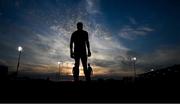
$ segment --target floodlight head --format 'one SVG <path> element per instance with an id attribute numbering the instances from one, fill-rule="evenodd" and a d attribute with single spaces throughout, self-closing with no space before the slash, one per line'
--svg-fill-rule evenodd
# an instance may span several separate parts
<path id="1" fill-rule="evenodd" d="M 151 69 L 151 71 L 154 71 L 154 69 Z"/>
<path id="2" fill-rule="evenodd" d="M 18 48 L 19 53 L 20 52 L 24 49 L 20 46 Z"/>
<path id="3" fill-rule="evenodd" d="M 134 57 L 133 56 L 132 61 L 136 61 L 137 59 L 138 58 Z"/>
<path id="4" fill-rule="evenodd" d="M 61 62 L 58 62 L 59 65 Z"/>

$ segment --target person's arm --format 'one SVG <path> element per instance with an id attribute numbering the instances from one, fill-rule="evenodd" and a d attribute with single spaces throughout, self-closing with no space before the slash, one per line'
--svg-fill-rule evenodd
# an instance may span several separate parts
<path id="1" fill-rule="evenodd" d="M 73 45 L 74 39 L 73 38 L 73 34 L 71 35 L 70 44 L 70 57 L 73 58 L 74 58 Z"/>
<path id="2" fill-rule="evenodd" d="M 86 43 L 88 50 L 88 55 L 90 58 L 91 54 L 90 47 L 88 34 L 87 32 L 87 38 Z"/>

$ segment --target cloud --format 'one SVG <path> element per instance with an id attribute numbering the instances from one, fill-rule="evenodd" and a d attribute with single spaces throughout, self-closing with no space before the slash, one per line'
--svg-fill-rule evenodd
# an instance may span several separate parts
<path id="1" fill-rule="evenodd" d="M 90 60 L 88 61 L 95 65 L 94 66 L 100 67 L 98 73 L 102 72 L 107 72 L 107 74 L 111 74 L 108 70 L 116 69 L 120 70 L 119 60 L 116 60 L 116 57 L 120 55 L 124 56 L 127 50 L 129 50 L 129 49 L 122 45 L 105 27 L 100 24 L 89 21 L 84 18 L 82 14 L 77 16 L 69 17 L 63 19 L 60 24 L 53 24 L 49 26 L 49 29 L 47 29 L 49 34 L 40 33 L 36 33 L 24 44 L 26 44 L 26 48 L 29 54 L 26 57 L 25 61 L 29 64 L 28 68 L 32 64 L 40 64 L 40 66 L 38 67 L 33 67 L 40 69 L 44 72 L 46 72 L 41 69 L 45 68 L 47 71 L 47 66 L 39 68 L 42 64 L 47 65 L 51 65 L 55 66 L 51 68 L 52 72 L 57 69 L 56 68 L 57 64 L 56 66 L 57 61 L 66 61 L 70 63 L 75 61 L 69 58 L 69 47 L 70 37 L 72 33 L 72 32 L 76 30 L 76 23 L 81 20 L 84 24 L 84 29 L 88 31 L 89 35 L 90 42 L 92 54 L 92 57 L 88 59 Z M 30 70 L 33 71 L 37 71 L 31 68 Z M 29 61 L 28 59 L 29 55 L 31 59 Z"/>
<path id="2" fill-rule="evenodd" d="M 100 75 L 101 74 L 111 75 L 117 73 L 121 72 L 126 70 L 121 70 L 121 64 L 119 64 L 120 60 L 116 57 L 120 56 L 125 57 L 126 53 L 129 49 L 116 39 L 112 33 L 104 26 L 98 22 L 94 22 L 95 18 L 91 15 L 99 15 L 100 12 L 98 8 L 98 1 L 94 0 L 88 0 L 84 2 L 78 2 L 81 4 L 76 4 L 75 8 L 72 9 L 68 8 L 64 9 L 64 8 L 59 9 L 57 8 L 50 8 L 45 12 L 40 8 L 36 4 L 35 7 L 24 10 L 21 14 L 17 14 L 23 22 L 24 26 L 17 23 L 5 25 L 3 24 L 0 25 L 2 27 L 0 30 L 2 34 L 6 33 L 5 40 L 3 41 L 9 41 L 9 46 L 11 46 L 9 50 L 4 50 L 11 53 L 7 55 L 11 55 L 16 56 L 8 60 L 12 69 L 10 71 L 14 71 L 16 67 L 17 57 L 15 54 L 11 54 L 12 50 L 16 52 L 15 46 L 21 45 L 25 51 L 22 52 L 20 69 L 22 73 L 57 73 L 57 62 L 59 61 L 69 63 L 74 63 L 74 60 L 70 58 L 70 54 L 69 45 L 70 39 L 72 32 L 76 30 L 76 23 L 80 21 L 84 23 L 84 28 L 89 34 L 89 38 L 91 47 L 92 55 L 88 60 L 94 66 L 96 74 Z M 65 71 L 63 71 L 63 74 L 71 73 L 72 66 L 64 69 L 68 69 Z M 47 3 L 47 7 L 52 5 Z M 85 3 L 88 5 L 81 5 Z M 85 10 L 80 8 L 87 8 Z"/>
<path id="3" fill-rule="evenodd" d="M 17 0 L 15 2 L 15 7 L 19 8 L 20 6 L 20 2 L 21 1 Z"/>
<path id="4" fill-rule="evenodd" d="M 180 62 L 180 56 L 178 55 L 180 51 L 180 49 L 176 48 L 177 49 L 167 48 L 169 49 L 165 48 L 161 48 L 163 49 L 158 49 L 153 53 L 149 55 L 142 57 L 144 58 L 143 63 L 144 61 L 144 64 L 149 62 L 152 63 L 159 65 L 166 65 L 179 64 Z"/>
<path id="5" fill-rule="evenodd" d="M 120 29 L 119 34 L 120 37 L 125 39 L 132 40 L 136 39 L 138 37 L 145 36 L 150 33 L 154 31 L 155 30 L 149 27 L 141 26 L 134 26 L 136 27 L 133 26 L 128 25 L 124 26 L 124 27 Z"/>
<path id="6" fill-rule="evenodd" d="M 130 17 L 128 18 L 130 22 L 134 25 L 138 24 L 137 23 L 137 21 L 132 17 Z"/>
<path id="7" fill-rule="evenodd" d="M 101 13 L 99 10 L 98 4 L 99 0 L 86 0 L 86 9 L 89 14 L 97 14 Z"/>
<path id="8" fill-rule="evenodd" d="M 180 64 L 180 58 L 178 54 L 179 54 L 180 50 L 179 48 L 176 48 L 171 47 L 167 48 L 161 48 L 157 49 L 154 51 L 150 53 L 147 53 L 141 54 L 137 52 L 131 51 L 127 52 L 127 56 L 132 57 L 137 57 L 137 61 L 136 64 L 137 70 L 140 70 L 144 72 L 144 71 L 148 71 L 152 68 L 155 69 L 159 69 L 170 66 L 176 64 Z M 131 61 L 130 62 L 130 57 L 129 60 L 126 60 L 125 63 L 130 65 Z"/>
<path id="9" fill-rule="evenodd" d="M 1 59 L 0 60 L 0 65 L 8 65 L 6 61 Z"/>
<path id="10" fill-rule="evenodd" d="M 70 58 L 69 47 L 70 37 L 72 32 L 76 30 L 76 23 L 80 21 L 84 23 L 84 28 L 89 34 L 90 43 L 91 47 L 92 55 L 88 60 L 92 65 L 98 75 L 104 74 L 109 75 L 117 75 L 128 74 L 132 73 L 131 66 L 132 64 L 130 60 L 130 56 L 137 56 L 139 64 L 137 68 L 142 69 L 143 64 L 145 64 L 146 59 L 147 56 L 136 54 L 130 49 L 125 46 L 114 36 L 112 32 L 108 30 L 106 26 L 94 21 L 96 19 L 91 15 L 99 15 L 100 12 L 98 8 L 98 0 L 86 0 L 85 3 L 88 5 L 82 5 L 84 2 L 80 2 L 80 4 L 75 6 L 73 9 L 67 8 L 66 9 L 62 8 L 61 9 L 55 8 L 49 8 L 46 12 L 38 8 L 32 9 L 25 11 L 25 15 L 21 14 L 20 16 L 23 21 L 24 25 L 22 26 L 12 24 L 11 26 L 0 25 L 2 27 L 0 31 L 13 38 L 8 39 L 4 38 L 6 42 L 8 40 L 10 45 L 14 45 L 20 44 L 23 46 L 24 50 L 22 54 L 21 61 L 21 72 L 34 73 L 57 73 L 57 61 L 62 61 L 68 63 L 74 63 L 74 60 Z M 128 25 L 120 29 L 119 36 L 123 38 L 132 40 L 140 36 L 145 36 L 155 30 L 151 28 L 144 26 L 133 26 Z M 71 73 L 72 65 L 67 68 L 63 68 L 67 71 L 63 71 L 63 74 Z M 130 18 L 130 21 L 135 25 L 138 23 L 134 18 Z M 13 60 L 14 60 L 14 69 L 16 65 L 17 58 L 16 56 Z M 14 37 L 18 37 L 17 41 L 22 41 L 20 42 L 14 42 Z M 53 5 L 47 4 L 48 5 L 52 6 Z M 80 8 L 85 8 L 85 10 Z"/>

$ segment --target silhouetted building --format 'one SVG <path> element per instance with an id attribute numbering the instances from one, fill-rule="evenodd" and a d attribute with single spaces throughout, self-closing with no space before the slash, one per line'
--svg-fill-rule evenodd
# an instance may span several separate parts
<path id="1" fill-rule="evenodd" d="M 133 78 L 134 77 L 128 76 L 130 77 L 123 77 L 123 81 L 124 83 L 128 83 L 132 82 Z"/>
<path id="2" fill-rule="evenodd" d="M 8 67 L 4 65 L 0 65 L 0 80 L 6 80 L 8 77 Z"/>
<path id="3" fill-rule="evenodd" d="M 138 80 L 142 80 L 140 81 L 147 80 L 154 81 L 158 81 L 158 80 L 162 82 L 162 81 L 166 82 L 170 81 L 169 82 L 177 80 L 179 80 L 180 74 L 180 70 L 179 72 L 180 65 L 175 65 L 170 67 L 169 67 L 161 69 L 160 69 L 146 73 L 142 74 L 139 75 Z"/>

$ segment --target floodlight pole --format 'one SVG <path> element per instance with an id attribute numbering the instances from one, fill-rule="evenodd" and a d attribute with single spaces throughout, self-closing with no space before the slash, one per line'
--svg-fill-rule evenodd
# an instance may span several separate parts
<path id="1" fill-rule="evenodd" d="M 20 62 L 21 51 L 19 51 L 18 63 L 17 66 L 16 77 L 18 76 L 18 73 Z"/>
<path id="2" fill-rule="evenodd" d="M 134 70 L 134 76 L 136 79 L 136 71 L 135 64 L 136 60 L 135 59 L 133 63 L 134 65 L 133 64 Z"/>
<path id="3" fill-rule="evenodd" d="M 131 59 L 133 63 L 134 75 L 134 82 L 136 79 L 136 70 L 135 66 L 137 58 L 135 57 L 134 57 Z"/>
<path id="4" fill-rule="evenodd" d="M 58 62 L 58 67 L 59 71 L 58 78 L 60 81 L 60 66 L 61 62 Z"/>

